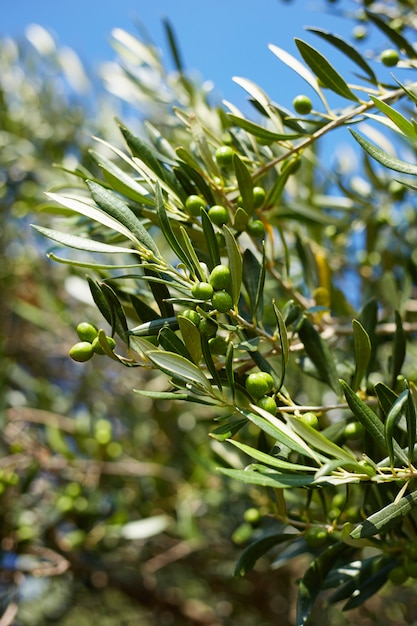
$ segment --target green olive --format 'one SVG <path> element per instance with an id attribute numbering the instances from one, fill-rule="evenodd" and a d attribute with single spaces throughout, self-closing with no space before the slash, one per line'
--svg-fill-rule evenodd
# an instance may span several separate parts
<path id="1" fill-rule="evenodd" d="M 220 167 L 224 167 L 226 168 L 232 166 L 233 160 L 234 150 L 229 146 L 221 146 L 216 150 L 215 155 L 216 161 Z"/>
<path id="2" fill-rule="evenodd" d="M 198 327 L 201 319 L 199 314 L 195 310 L 191 309 L 188 309 L 183 311 L 181 315 L 186 318 L 190 321 L 196 326 Z"/>
<path id="3" fill-rule="evenodd" d="M 231 273 L 229 268 L 225 265 L 219 264 L 213 268 L 210 274 L 210 283 L 214 290 L 221 290 L 230 288 L 231 282 Z"/>
<path id="4" fill-rule="evenodd" d="M 393 67 L 397 65 L 399 61 L 399 54 L 397 50 L 393 49 L 386 49 L 381 53 L 380 57 L 381 61 L 385 66 L 389 67 Z"/>
<path id="5" fill-rule="evenodd" d="M 265 227 L 262 221 L 260 220 L 254 219 L 256 220 L 250 220 L 247 225 L 246 230 L 250 236 L 254 237 L 255 238 L 259 238 L 264 237 L 265 233 Z"/>
<path id="6" fill-rule="evenodd" d="M 220 227 L 227 223 L 229 219 L 229 215 L 227 210 L 224 206 L 218 205 L 214 205 L 208 210 L 208 215 L 212 223 Z"/>
<path id="7" fill-rule="evenodd" d="M 245 382 L 245 386 L 247 391 L 251 396 L 257 400 L 271 391 L 271 383 L 267 377 L 266 377 L 264 372 L 257 372 L 249 374 Z M 273 386 L 273 379 L 272 384 Z"/>
<path id="8" fill-rule="evenodd" d="M 304 95 L 298 95 L 293 101 L 293 105 L 294 109 L 298 114 L 305 115 L 310 113 L 312 109 L 312 102 L 308 96 Z"/>
<path id="9" fill-rule="evenodd" d="M 307 544 L 311 547 L 320 547 L 327 541 L 328 533 L 326 529 L 322 527 L 311 527 L 306 531 L 304 536 Z"/>
<path id="10" fill-rule="evenodd" d="M 226 354 L 227 348 L 228 345 L 226 340 L 222 337 L 215 336 L 215 337 L 210 338 L 208 342 L 211 354 L 216 355 L 222 355 Z"/>
<path id="11" fill-rule="evenodd" d="M 193 297 L 197 299 L 205 301 L 210 300 L 213 294 L 213 286 L 209 283 L 202 281 L 193 285 L 191 292 Z"/>
<path id="12" fill-rule="evenodd" d="M 277 406 L 276 402 L 273 397 L 267 395 L 263 395 L 257 402 L 257 406 L 270 413 L 275 416 L 277 411 Z"/>
<path id="13" fill-rule="evenodd" d="M 254 208 L 260 208 L 264 204 L 266 196 L 266 193 L 264 188 L 260 186 L 255 186 L 253 189 L 253 194 Z"/>
<path id="14" fill-rule="evenodd" d="M 86 341 L 92 343 L 95 338 L 97 337 L 98 331 L 97 327 L 92 324 L 88 322 L 82 322 L 77 325 L 77 333 L 81 341 Z"/>
<path id="15" fill-rule="evenodd" d="M 91 359 L 94 353 L 93 348 L 91 343 L 86 341 L 82 341 L 77 343 L 72 346 L 69 352 L 70 357 L 75 361 L 80 362 L 85 362 Z"/>
<path id="16" fill-rule="evenodd" d="M 197 195 L 191 195 L 187 197 L 185 204 L 186 209 L 189 214 L 196 217 L 200 216 L 200 210 L 206 208 L 206 203 L 203 198 Z"/>
<path id="17" fill-rule="evenodd" d="M 221 290 L 223 291 L 217 291 L 213 293 L 212 300 L 212 304 L 215 309 L 220 313 L 225 313 L 231 309 L 233 305 L 233 301 L 231 296 L 228 292 Z"/>

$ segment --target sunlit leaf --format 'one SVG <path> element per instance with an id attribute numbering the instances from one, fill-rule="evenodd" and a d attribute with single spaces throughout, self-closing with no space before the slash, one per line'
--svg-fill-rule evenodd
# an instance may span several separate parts
<path id="1" fill-rule="evenodd" d="M 322 82 L 327 87 L 339 95 L 350 100 L 358 101 L 357 97 L 351 90 L 343 78 L 320 52 L 302 40 L 295 38 L 295 42 L 300 53 L 307 64 L 314 73 Z"/>
<path id="2" fill-rule="evenodd" d="M 202 355 L 201 342 L 201 335 L 197 327 L 187 318 L 181 315 L 178 315 L 178 321 L 180 330 L 185 344 L 192 358 L 193 362 L 197 364 L 200 360 Z"/>
<path id="3" fill-rule="evenodd" d="M 263 452 L 257 449 L 235 440 L 229 438 L 229 442 L 246 454 L 256 460 L 266 465 L 290 472 L 316 472 L 315 468 L 308 466 L 286 461 L 279 458 Z"/>
<path id="4" fill-rule="evenodd" d="M 232 232 L 227 226 L 222 226 L 226 241 L 226 245 L 229 261 L 229 267 L 231 274 L 231 279 L 232 287 L 231 287 L 233 303 L 237 304 L 239 300 L 242 282 L 243 266 L 242 256 L 240 252 L 235 238 Z"/>
<path id="5" fill-rule="evenodd" d="M 371 157 L 386 167 L 393 170 L 406 174 L 417 175 L 417 165 L 413 165 L 399 159 L 398 158 L 388 154 L 381 149 L 370 142 L 355 131 L 351 129 L 349 129 L 355 139 Z"/>
<path id="6" fill-rule="evenodd" d="M 416 143 L 417 141 L 417 134 L 415 129 L 412 123 L 408 121 L 406 117 L 405 117 L 395 109 L 382 100 L 381 100 L 374 96 L 370 96 L 371 100 L 374 102 L 378 109 L 386 115 L 410 141 Z"/>
<path id="7" fill-rule="evenodd" d="M 219 468 L 218 471 L 227 476 L 236 480 L 238 480 L 246 484 L 270 487 L 277 489 L 282 489 L 300 487 L 306 487 L 310 485 L 314 482 L 314 478 L 310 475 L 287 474 L 283 474 L 276 472 L 269 472 L 268 474 L 264 474 L 257 471 L 232 469 L 224 468 Z"/>
<path id="8" fill-rule="evenodd" d="M 209 381 L 200 369 L 195 365 L 183 357 L 175 353 L 159 351 L 154 349 L 146 355 L 158 368 L 170 376 L 182 380 L 186 383 L 190 383 L 195 385 L 211 395 L 213 395 L 212 387 Z"/>
<path id="9" fill-rule="evenodd" d="M 405 391 L 401 393 L 392 406 L 386 418 L 385 427 L 385 431 L 386 445 L 390 459 L 391 467 L 393 468 L 395 464 L 394 443 L 394 429 L 400 418 L 405 416 L 409 393 L 408 388 Z"/>
<path id="10" fill-rule="evenodd" d="M 356 538 L 368 538 L 387 531 L 401 521 L 401 518 L 406 516 L 417 504 L 417 491 L 414 491 L 396 501 L 389 504 L 370 516 L 365 520 L 356 526 L 351 533 L 351 537 Z"/>
<path id="11" fill-rule="evenodd" d="M 336 47 L 336 49 L 343 53 L 361 68 L 368 76 L 372 82 L 376 82 L 376 76 L 372 69 L 361 54 L 352 46 L 346 42 L 347 41 L 329 32 L 319 28 L 313 27 L 308 27 L 307 30 L 321 37 Z"/>
<path id="12" fill-rule="evenodd" d="M 51 229 L 36 225 L 31 225 L 36 231 L 54 241 L 68 247 L 89 252 L 94 252 L 106 254 L 129 253 L 139 254 L 137 250 L 112 245 L 94 241 L 86 237 L 73 235 L 56 231 Z"/>

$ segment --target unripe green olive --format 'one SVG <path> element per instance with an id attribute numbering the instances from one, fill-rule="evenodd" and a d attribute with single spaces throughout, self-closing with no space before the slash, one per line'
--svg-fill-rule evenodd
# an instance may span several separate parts
<path id="1" fill-rule="evenodd" d="M 220 313 L 225 313 L 231 309 L 233 305 L 233 301 L 231 296 L 227 291 L 221 290 L 223 291 L 217 291 L 213 293 L 212 300 L 212 304 L 215 309 Z"/>
<path id="2" fill-rule="evenodd" d="M 245 387 L 247 391 L 251 396 L 257 400 L 271 391 L 271 384 L 268 378 L 264 376 L 265 372 L 255 372 L 248 375 L 245 382 Z M 273 380 L 272 383 L 273 386 Z"/>
<path id="3" fill-rule="evenodd" d="M 244 520 L 249 523 L 253 525 L 257 524 L 261 519 L 261 515 L 260 511 L 256 508 L 255 507 L 251 507 L 244 512 Z"/>
<path id="4" fill-rule="evenodd" d="M 231 284 L 231 273 L 229 268 L 225 265 L 219 264 L 213 268 L 210 274 L 209 281 L 214 290 L 219 290 L 228 289 Z"/>
<path id="5" fill-rule="evenodd" d="M 312 412 L 306 412 L 301 415 L 301 420 L 306 424 L 315 429 L 319 429 L 319 421 L 316 414 Z"/>
<path id="6" fill-rule="evenodd" d="M 312 109 L 312 102 L 308 96 L 304 95 L 298 95 L 293 101 L 293 105 L 294 109 L 298 114 L 305 115 L 310 113 Z"/>
<path id="7" fill-rule="evenodd" d="M 249 235 L 255 238 L 259 238 L 264 237 L 265 233 L 265 227 L 262 221 L 260 220 L 254 219 L 256 220 L 250 220 L 247 225 L 246 227 L 246 231 L 247 231 Z"/>
<path id="8" fill-rule="evenodd" d="M 227 210 L 224 206 L 218 205 L 214 205 L 208 210 L 208 215 L 212 223 L 220 227 L 227 223 L 229 219 L 229 215 Z"/>
<path id="9" fill-rule="evenodd" d="M 215 155 L 216 161 L 220 167 L 224 167 L 226 168 L 232 166 L 233 160 L 234 150 L 229 146 L 221 146 L 216 150 Z"/>
<path id="10" fill-rule="evenodd" d="M 195 310 L 191 309 L 188 309 L 183 311 L 181 315 L 186 318 L 190 321 L 196 326 L 198 327 L 201 319 L 199 314 Z"/>
<path id="11" fill-rule="evenodd" d="M 205 318 L 203 317 L 200 322 L 199 328 L 200 332 L 210 338 L 215 336 L 217 332 L 218 327 L 215 321 L 210 318 Z"/>
<path id="12" fill-rule="evenodd" d="M 382 52 L 380 57 L 381 61 L 384 65 L 388 67 L 392 67 L 396 66 L 399 60 L 399 55 L 397 50 L 393 49 L 387 49 Z"/>
<path id="13" fill-rule="evenodd" d="M 191 195 L 186 198 L 185 206 L 188 213 L 192 216 L 196 216 L 196 217 L 200 216 L 200 210 L 206 208 L 206 203 L 204 199 L 197 195 Z"/>
<path id="14" fill-rule="evenodd" d="M 273 397 L 267 395 L 263 395 L 259 400 L 258 399 L 256 405 L 269 413 L 273 414 L 271 415 L 276 415 L 277 410 L 277 406 L 276 402 Z"/>
<path id="15" fill-rule="evenodd" d="M 91 359 L 94 353 L 93 348 L 91 343 L 86 341 L 82 341 L 77 343 L 72 346 L 69 352 L 70 357 L 75 361 L 80 362 L 85 362 Z"/>
<path id="16" fill-rule="evenodd" d="M 77 333 L 80 339 L 80 341 L 84 341 L 92 343 L 97 336 L 98 335 L 98 331 L 97 327 L 92 324 L 88 322 L 82 322 L 77 325 Z"/>
<path id="17" fill-rule="evenodd" d="M 343 433 L 346 438 L 354 439 L 358 439 L 363 435 L 364 429 L 363 425 L 359 422 L 355 421 L 351 422 L 349 422 L 345 427 Z"/>
<path id="18" fill-rule="evenodd" d="M 209 339 L 208 343 L 211 354 L 216 355 L 222 355 L 226 354 L 228 345 L 225 339 L 221 337 L 216 336 Z"/>
<path id="19" fill-rule="evenodd" d="M 327 541 L 328 533 L 326 529 L 322 527 L 311 527 L 306 531 L 304 536 L 307 544 L 311 547 L 320 547 Z"/>
<path id="20" fill-rule="evenodd" d="M 213 286 L 209 283 L 202 281 L 193 285 L 191 292 L 193 297 L 205 301 L 210 300 L 212 296 L 214 291 Z"/>
<path id="21" fill-rule="evenodd" d="M 260 186 L 255 186 L 253 189 L 253 196 L 254 208 L 260 208 L 264 204 L 266 196 L 266 193 L 264 188 Z"/>
<path id="22" fill-rule="evenodd" d="M 93 351 L 97 354 L 101 355 L 105 354 L 105 353 L 101 345 L 98 337 L 97 337 L 93 340 L 92 345 Z M 110 336 L 106 336 L 107 343 L 111 351 L 112 350 L 113 351 L 116 345 L 116 344 L 115 340 L 111 337 Z"/>
<path id="23" fill-rule="evenodd" d="M 397 565 L 389 572 L 388 577 L 391 582 L 396 585 L 401 585 L 407 581 L 408 575 L 403 565 Z"/>

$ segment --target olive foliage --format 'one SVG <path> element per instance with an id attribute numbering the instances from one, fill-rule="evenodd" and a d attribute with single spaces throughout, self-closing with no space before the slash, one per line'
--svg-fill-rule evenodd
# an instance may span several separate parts
<path id="1" fill-rule="evenodd" d="M 90 153 L 93 165 L 75 169 L 73 188 L 49 192 L 46 210 L 60 214 L 53 224 L 34 228 L 53 242 L 49 258 L 86 272 L 91 296 L 103 320 L 97 329 L 97 345 L 118 367 L 120 381 L 127 375 L 139 397 L 173 407 L 188 405 L 193 414 L 212 418 L 207 432 L 218 455 L 218 467 L 211 470 L 247 491 L 261 494 L 255 531 L 250 523 L 247 544 L 237 560 L 235 575 L 244 576 L 266 555 L 275 570 L 305 554 L 311 559 L 298 585 L 297 626 L 306 624 L 319 594 L 326 589 L 330 603 L 342 603 L 345 610 L 357 608 L 389 582 L 402 583 L 415 576 L 417 536 L 416 448 L 415 287 L 417 265 L 414 194 L 416 127 L 413 117 L 417 96 L 413 75 L 416 64 L 414 8 L 406 2 L 393 3 L 387 8 L 366 1 L 361 18 L 379 37 L 378 49 L 364 53 L 336 33 L 310 27 L 303 39 L 296 37 L 294 54 L 271 43 L 270 49 L 277 61 L 303 77 L 310 97 L 294 94 L 294 111 L 284 107 L 250 79 L 234 78 L 248 96 L 254 114 L 248 116 L 230 102 L 215 107 L 205 91 L 187 79 L 171 29 L 167 27 L 178 72 L 159 100 L 159 121 L 147 119 L 138 131 L 119 121 L 120 142 L 99 138 Z M 128 59 L 117 76 L 130 91 L 151 99 L 138 54 L 143 42 L 117 30 Z M 156 50 L 147 46 L 146 70 L 164 79 Z M 333 62 L 333 50 L 347 58 L 350 70 L 342 70 Z M 161 373 L 154 386 L 142 383 L 153 372 Z"/>

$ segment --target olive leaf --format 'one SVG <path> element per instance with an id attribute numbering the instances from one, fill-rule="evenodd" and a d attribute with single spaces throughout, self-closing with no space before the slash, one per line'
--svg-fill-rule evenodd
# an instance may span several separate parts
<path id="1" fill-rule="evenodd" d="M 131 253 L 138 254 L 138 250 L 136 250 L 94 241 L 85 237 L 68 234 L 44 227 L 36 225 L 31 225 L 36 231 L 50 239 L 65 246 L 88 252 L 94 252 L 106 254 Z M 62 259 L 62 262 L 72 263 L 73 262 Z M 58 257 L 54 257 L 50 255 L 53 258 L 58 261 Z"/>
<path id="2" fill-rule="evenodd" d="M 352 390 L 357 391 L 363 379 L 367 372 L 371 357 L 371 351 L 372 351 L 370 339 L 368 334 L 360 322 L 354 319 L 352 322 L 355 362 L 355 372 L 352 384 Z"/>
<path id="3" fill-rule="evenodd" d="M 409 392 L 406 388 L 395 401 L 387 415 L 385 425 L 385 433 L 386 445 L 390 460 L 391 468 L 394 468 L 395 464 L 394 443 L 394 428 L 401 417 L 404 417 L 406 412 L 409 398 Z M 414 448 L 414 441 L 413 446 Z"/>
<path id="4" fill-rule="evenodd" d="M 245 576 L 253 567 L 258 559 L 262 557 L 267 552 L 274 547 L 282 543 L 293 541 L 295 536 L 293 533 L 271 533 L 263 536 L 257 539 L 246 548 L 241 554 L 236 564 L 234 574 L 236 576 Z"/>
<path id="5" fill-rule="evenodd" d="M 302 40 L 295 38 L 295 42 L 300 53 L 304 60 L 310 68 L 321 81 L 327 87 L 339 95 L 350 100 L 358 101 L 357 97 L 351 90 L 343 78 L 320 52 L 310 45 Z"/>
<path id="6" fill-rule="evenodd" d="M 351 129 L 348 129 L 355 139 L 370 156 L 383 165 L 388 168 L 406 174 L 417 175 L 417 165 L 410 164 L 398 158 L 388 154 L 384 151 L 370 142 L 355 131 Z"/>
<path id="7" fill-rule="evenodd" d="M 223 468 L 219 467 L 218 470 L 222 474 L 246 484 L 255 485 L 266 487 L 271 487 L 275 489 L 283 489 L 299 487 L 306 487 L 310 485 L 314 482 L 314 478 L 310 475 L 292 474 L 282 474 L 278 472 L 269 472 L 266 474 L 248 469 L 243 470 Z"/>
<path id="8" fill-rule="evenodd" d="M 417 504 L 417 491 L 413 491 L 400 499 L 389 504 L 370 516 L 365 520 L 356 526 L 350 534 L 351 538 L 368 538 L 387 531 L 402 520 L 400 519 L 406 516 Z"/>
<path id="9" fill-rule="evenodd" d="M 231 274 L 231 293 L 234 304 L 237 304 L 239 300 L 241 290 L 243 269 L 243 263 L 242 256 L 235 238 L 232 232 L 227 226 L 222 226 L 226 241 L 226 245 L 229 261 L 229 266 Z"/>

